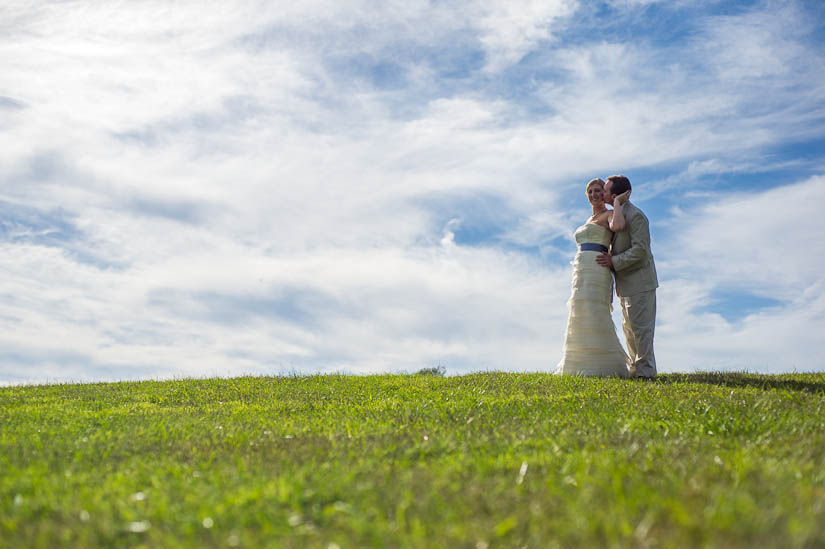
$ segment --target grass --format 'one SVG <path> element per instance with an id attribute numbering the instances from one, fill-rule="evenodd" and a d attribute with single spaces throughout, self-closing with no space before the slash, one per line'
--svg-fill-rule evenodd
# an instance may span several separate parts
<path id="1" fill-rule="evenodd" d="M 542 374 L 485 373 L 455 377 L 416 375 L 276 377 L 14 387 L 0 388 L 0 547 L 417 547 L 728 546 L 825 547 L 825 374 L 763 375 L 735 374 L 662 375 L 657 382 L 559 377 Z"/>

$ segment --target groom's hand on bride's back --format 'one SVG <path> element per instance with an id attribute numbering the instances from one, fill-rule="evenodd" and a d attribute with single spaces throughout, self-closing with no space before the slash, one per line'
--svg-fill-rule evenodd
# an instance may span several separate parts
<path id="1" fill-rule="evenodd" d="M 596 258 L 596 262 L 600 265 L 612 269 L 612 258 L 610 254 L 605 252 L 601 252 Z"/>

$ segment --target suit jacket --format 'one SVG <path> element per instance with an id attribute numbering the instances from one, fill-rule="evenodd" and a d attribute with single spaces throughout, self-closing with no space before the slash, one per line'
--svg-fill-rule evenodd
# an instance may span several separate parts
<path id="1" fill-rule="evenodd" d="M 614 234 L 611 246 L 612 261 L 616 284 L 616 292 L 619 297 L 625 297 L 652 290 L 658 287 L 658 281 L 653 257 L 650 244 L 649 223 L 644 213 L 629 201 L 622 208 L 627 223 L 624 229 Z"/>

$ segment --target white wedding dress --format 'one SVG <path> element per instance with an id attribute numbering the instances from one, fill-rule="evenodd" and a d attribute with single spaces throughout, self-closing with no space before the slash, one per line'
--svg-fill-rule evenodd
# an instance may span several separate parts
<path id="1" fill-rule="evenodd" d="M 605 252 L 611 241 L 613 233 L 605 227 L 592 223 L 587 223 L 577 229 L 574 236 L 579 248 L 573 262 L 572 293 L 568 303 L 569 313 L 562 358 L 555 373 L 569 375 L 627 377 L 629 359 L 619 341 L 611 314 L 612 275 L 610 269 L 595 263 L 600 251 L 581 248 L 600 248 Z"/>

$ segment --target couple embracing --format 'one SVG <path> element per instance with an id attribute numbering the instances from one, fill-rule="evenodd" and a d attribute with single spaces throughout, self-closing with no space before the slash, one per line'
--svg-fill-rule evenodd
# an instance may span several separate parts
<path id="1" fill-rule="evenodd" d="M 573 262 L 572 294 L 569 303 L 569 314 L 562 359 L 556 370 L 557 374 L 593 376 L 612 376 L 654 379 L 656 375 L 653 341 L 655 321 L 657 277 L 650 244 L 649 223 L 645 214 L 629 201 L 631 190 L 630 180 L 622 175 L 613 175 L 604 180 L 594 179 L 587 184 L 586 193 L 594 213 L 574 234 L 579 249 Z M 621 346 L 611 317 L 614 276 L 616 292 L 622 309 L 623 329 L 629 356 Z"/>

